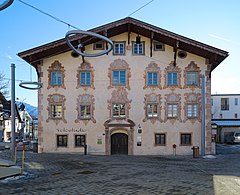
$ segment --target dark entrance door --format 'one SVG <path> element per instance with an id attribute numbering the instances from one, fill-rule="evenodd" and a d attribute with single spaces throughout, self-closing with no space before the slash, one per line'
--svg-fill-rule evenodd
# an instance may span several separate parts
<path id="1" fill-rule="evenodd" d="M 111 152 L 112 156 L 114 154 L 128 154 L 128 135 L 123 133 L 116 133 L 111 136 Z"/>

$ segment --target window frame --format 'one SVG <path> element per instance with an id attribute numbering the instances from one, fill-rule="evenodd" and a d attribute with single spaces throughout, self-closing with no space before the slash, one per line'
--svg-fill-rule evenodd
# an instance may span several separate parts
<path id="1" fill-rule="evenodd" d="M 79 107 L 80 111 L 80 119 L 84 120 L 88 120 L 92 118 L 92 108 L 91 104 L 87 104 L 89 105 L 80 105 L 80 109 Z M 85 117 L 85 115 L 87 111 L 87 107 L 89 107 L 89 114 L 87 118 L 87 114 Z M 84 115 L 82 115 L 82 107 L 84 107 L 84 111 L 83 109 L 84 112 Z"/>
<path id="2" fill-rule="evenodd" d="M 80 85 L 83 86 L 91 86 L 92 85 L 91 81 L 92 77 L 92 72 L 87 70 L 86 71 L 84 70 L 82 71 L 80 71 L 79 74 Z M 87 75 L 88 73 L 90 77 L 88 80 Z M 82 74 L 84 74 L 84 78 L 83 79 Z M 89 80 L 89 84 L 88 82 Z"/>
<path id="3" fill-rule="evenodd" d="M 127 77 L 126 79 L 127 73 L 127 71 L 125 70 L 112 70 L 112 85 L 115 86 L 126 86 L 127 82 Z M 124 83 L 121 83 L 121 72 L 124 72 Z M 115 78 L 115 73 L 118 73 L 117 77 L 119 78 Z M 114 81 L 118 80 L 117 81 L 117 82 Z"/>
<path id="4" fill-rule="evenodd" d="M 93 48 L 95 50 L 104 50 L 104 42 L 103 41 L 99 41 L 97 42 L 96 42 L 92 45 L 94 45 Z M 101 44 L 102 46 L 100 49 L 99 47 L 98 49 L 97 44 Z"/>
<path id="5" fill-rule="evenodd" d="M 114 42 L 113 43 L 113 55 L 125 55 L 125 48 L 126 42 L 124 41 L 116 41 Z M 119 50 L 118 48 L 119 52 L 116 53 L 116 45 L 119 45 Z M 121 45 L 123 46 L 122 53 L 120 52 L 121 50 L 120 44 Z"/>
<path id="6" fill-rule="evenodd" d="M 51 79 L 50 84 L 53 86 L 61 86 L 63 83 L 63 72 L 60 70 L 52 70 L 50 73 L 50 77 Z M 53 83 L 53 79 L 54 81 L 53 77 L 53 73 L 57 74 L 56 75 L 56 83 Z M 59 81 L 59 76 L 61 76 L 60 79 L 60 84 Z"/>
<path id="7" fill-rule="evenodd" d="M 191 146 L 192 144 L 192 133 L 180 133 L 180 145 L 183 146 Z M 188 136 L 190 137 L 187 137 Z"/>
<path id="8" fill-rule="evenodd" d="M 158 104 L 156 103 L 147 103 L 147 107 L 145 108 L 147 108 L 146 112 L 147 118 L 158 118 L 159 113 L 158 109 L 159 111 L 158 106 Z M 149 113 L 149 109 L 151 109 L 151 115 L 149 115 L 150 111 Z M 153 108 L 156 107 L 156 113 L 155 113 L 154 112 L 155 109 Z M 155 106 L 150 108 L 149 107 L 149 106 Z M 153 114 L 156 114 L 156 117 L 155 115 Z"/>
<path id="9" fill-rule="evenodd" d="M 229 111 L 229 98 L 221 98 L 221 111 Z"/>
<path id="10" fill-rule="evenodd" d="M 57 145 L 58 149 L 60 146 L 61 148 L 64 147 L 68 147 L 68 135 L 66 134 L 62 135 L 57 135 Z M 62 144 L 59 143 L 60 139 L 59 141 L 60 136 L 62 139 Z M 66 138 L 65 140 L 63 139 Z"/>
<path id="11" fill-rule="evenodd" d="M 190 103 L 192 104 L 188 103 L 187 106 L 187 118 L 197 118 L 199 115 L 199 111 L 198 104 L 196 103 Z M 189 113 L 189 108 L 191 105 L 191 110 Z M 196 112 L 195 110 L 194 106 L 195 107 L 196 105 Z"/>
<path id="12" fill-rule="evenodd" d="M 143 41 L 142 40 L 139 44 L 133 41 L 132 44 L 132 55 L 137 56 L 145 55 L 145 42 Z M 140 45 L 142 45 L 142 53 L 140 53 Z M 135 53 L 135 47 L 137 44 L 137 53 Z"/>
<path id="13" fill-rule="evenodd" d="M 57 103 L 53 104 L 50 104 L 50 118 L 53 119 L 62 119 L 63 117 L 63 104 L 61 103 Z M 55 110 L 56 107 L 60 106 L 61 106 L 61 109 L 60 116 L 58 116 L 59 114 L 58 115 L 58 110 L 59 109 Z M 54 115 L 57 111 L 57 115 L 56 113 L 57 116 L 54 116 Z M 54 111 L 53 109 L 54 107 Z"/>
<path id="14" fill-rule="evenodd" d="M 127 112 L 126 108 L 126 104 L 124 103 L 113 103 L 112 106 L 112 118 L 126 118 L 127 115 L 126 110 Z M 123 105 L 124 111 L 124 115 L 121 115 L 121 110 L 120 106 Z M 118 111 L 117 109 L 118 114 L 117 115 L 113 114 L 117 111 L 114 111 L 114 110 L 117 106 L 118 107 Z M 116 107 L 114 107 L 115 105 Z"/>
<path id="15" fill-rule="evenodd" d="M 166 133 L 155 133 L 154 137 L 155 139 L 155 144 L 153 145 L 158 146 L 166 146 Z M 163 139 L 163 143 L 162 144 L 162 139 Z M 158 135 L 159 137 L 160 138 L 157 137 Z M 162 137 L 163 135 L 163 138 Z"/>
<path id="16" fill-rule="evenodd" d="M 178 118 L 178 103 L 168 103 L 167 106 L 167 118 Z M 176 107 L 176 115 L 174 115 L 174 111 L 173 107 Z M 171 110 L 169 110 L 169 106 L 171 106 Z"/>
<path id="17" fill-rule="evenodd" d="M 198 83 L 199 79 L 198 77 L 199 75 L 197 71 L 187 71 L 186 75 L 187 75 L 186 79 L 187 77 L 187 86 L 197 86 L 200 84 Z M 194 79 L 192 79 L 193 77 L 191 76 L 193 76 L 194 73 Z M 189 76 L 191 73 L 192 75 L 191 75 L 189 79 Z"/>
<path id="18" fill-rule="evenodd" d="M 165 51 L 165 47 L 164 43 L 160 42 L 154 42 L 154 51 Z M 160 49 L 158 49 L 157 46 L 160 45 L 163 47 Z"/>
<path id="19" fill-rule="evenodd" d="M 147 73 L 147 85 L 150 86 L 158 86 L 159 82 L 158 79 L 159 75 L 158 77 L 158 72 L 150 71 L 148 72 Z M 150 73 L 152 75 L 151 78 L 149 77 Z M 156 78 L 153 76 L 156 75 Z M 151 84 L 150 82 L 151 80 Z M 155 82 L 157 83 L 154 83 Z"/>
<path id="20" fill-rule="evenodd" d="M 167 86 L 178 86 L 178 72 L 171 72 L 173 71 L 169 72 L 171 71 L 167 72 Z M 169 80 L 169 74 L 171 74 L 171 78 Z M 176 74 L 176 78 L 174 78 L 174 74 Z M 173 82 L 176 81 L 176 84 Z"/>
<path id="21" fill-rule="evenodd" d="M 85 147 L 86 143 L 86 135 L 84 134 L 76 134 L 75 136 L 74 134 L 75 146 L 76 147 Z M 78 136 L 80 140 L 79 142 L 78 140 Z"/>

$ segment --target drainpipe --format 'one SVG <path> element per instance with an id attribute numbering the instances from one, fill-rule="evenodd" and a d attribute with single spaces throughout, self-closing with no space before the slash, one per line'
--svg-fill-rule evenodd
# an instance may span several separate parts
<path id="1" fill-rule="evenodd" d="M 202 115 L 201 130 L 201 156 L 205 156 L 205 105 L 206 107 L 205 102 L 205 77 L 206 76 L 202 75 L 202 87 L 201 91 L 202 97 Z"/>

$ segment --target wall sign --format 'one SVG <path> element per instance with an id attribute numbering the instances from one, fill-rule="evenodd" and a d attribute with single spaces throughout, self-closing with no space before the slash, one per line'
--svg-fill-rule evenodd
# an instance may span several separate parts
<path id="1" fill-rule="evenodd" d="M 60 132 L 63 133 L 61 132 L 65 133 L 69 133 L 74 132 L 72 133 L 79 132 L 86 132 L 86 130 L 81 128 L 77 129 L 78 128 L 61 128 L 63 129 L 58 128 L 57 131 L 58 132 Z"/>

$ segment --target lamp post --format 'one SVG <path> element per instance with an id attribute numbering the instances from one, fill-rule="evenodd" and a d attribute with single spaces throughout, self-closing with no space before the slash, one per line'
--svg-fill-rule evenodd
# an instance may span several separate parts
<path id="1" fill-rule="evenodd" d="M 11 64 L 11 135 L 12 133 L 11 140 L 11 144 L 12 156 L 14 159 L 15 155 L 15 108 L 16 110 L 15 105 L 15 66 L 16 68 L 15 64 Z"/>

